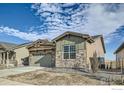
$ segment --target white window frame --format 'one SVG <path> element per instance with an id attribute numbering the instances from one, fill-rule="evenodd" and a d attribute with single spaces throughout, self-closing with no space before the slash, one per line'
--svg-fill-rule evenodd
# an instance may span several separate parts
<path id="1" fill-rule="evenodd" d="M 68 59 L 76 59 L 76 46 L 74 45 L 64 45 L 63 48 L 63 59 L 67 59 L 68 58 L 64 58 L 64 54 L 67 53 L 68 53 L 69 57 Z M 69 51 L 70 52 L 65 52 L 64 49 L 65 46 L 69 46 Z M 70 58 L 70 54 L 73 53 L 75 53 L 75 58 Z M 73 52 L 70 51 L 71 50 L 70 47 L 73 46 L 75 47 L 75 51 Z"/>

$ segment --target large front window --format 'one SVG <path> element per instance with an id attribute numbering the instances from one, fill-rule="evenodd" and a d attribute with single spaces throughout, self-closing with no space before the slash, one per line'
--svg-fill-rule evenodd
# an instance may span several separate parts
<path id="1" fill-rule="evenodd" d="M 64 56 L 64 59 L 76 59 L 76 50 L 75 45 L 65 45 L 64 48 L 64 54 L 63 52 Z"/>

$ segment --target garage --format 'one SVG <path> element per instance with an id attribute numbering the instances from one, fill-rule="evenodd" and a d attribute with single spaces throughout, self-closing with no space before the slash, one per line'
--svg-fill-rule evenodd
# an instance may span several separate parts
<path id="1" fill-rule="evenodd" d="M 53 43 L 48 41 L 49 40 L 38 40 L 36 41 L 27 47 L 29 51 L 29 65 L 37 66 L 46 67 L 54 67 L 55 65 L 55 47 Z"/>
<path id="2" fill-rule="evenodd" d="M 54 65 L 54 59 L 51 54 L 43 54 L 41 55 L 34 55 L 30 57 L 30 63 L 34 63 L 32 65 L 46 67 L 53 67 Z"/>

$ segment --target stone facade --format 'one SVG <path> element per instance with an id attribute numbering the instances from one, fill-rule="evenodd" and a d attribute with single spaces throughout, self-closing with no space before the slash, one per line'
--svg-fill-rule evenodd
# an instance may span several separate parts
<path id="1" fill-rule="evenodd" d="M 83 50 L 79 49 L 81 50 L 76 50 L 76 59 L 63 59 L 63 53 L 60 51 L 56 52 L 56 67 L 61 67 L 74 68 L 86 68 L 86 50 Z"/>
<path id="2" fill-rule="evenodd" d="M 73 68 L 85 68 L 85 69 L 89 67 L 89 64 L 87 64 L 87 56 L 86 45 L 85 45 L 86 43 L 84 39 L 79 37 L 73 36 L 68 36 L 70 37 L 65 37 L 62 39 L 56 42 L 56 67 L 60 67 Z M 64 45 L 74 45 L 76 49 L 75 48 L 76 52 L 75 50 L 76 54 L 76 58 L 74 59 L 64 59 L 64 53 L 63 55 L 64 49 Z"/>

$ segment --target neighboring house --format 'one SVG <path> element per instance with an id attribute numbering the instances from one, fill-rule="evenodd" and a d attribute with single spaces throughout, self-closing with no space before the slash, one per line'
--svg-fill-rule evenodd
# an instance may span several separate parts
<path id="1" fill-rule="evenodd" d="M 0 64 L 5 64 L 3 65 L 9 66 L 10 64 L 14 64 L 15 62 L 15 54 L 13 50 L 12 49 L 16 46 L 18 46 L 16 44 L 4 42 L 0 42 Z"/>
<path id="2" fill-rule="evenodd" d="M 55 64 L 55 44 L 51 42 L 46 39 L 38 39 L 38 40 L 27 46 L 27 47 L 29 51 L 29 65 L 36 65 L 34 66 L 38 65 L 37 66 L 49 67 L 53 67 Z"/>
<path id="3" fill-rule="evenodd" d="M 122 68 L 123 67 L 124 69 L 124 43 L 122 43 L 117 49 L 114 53 L 115 55 L 116 53 L 116 67 L 118 68 Z"/>
<path id="4" fill-rule="evenodd" d="M 21 44 L 15 47 L 13 50 L 15 53 L 15 59 L 17 62 L 17 66 L 19 66 L 28 65 L 29 61 L 28 63 L 29 59 L 29 52 L 27 48 L 28 45 L 32 43 L 23 43 L 25 44 Z M 24 64 L 24 62 L 25 62 L 25 63 Z"/>
<path id="5" fill-rule="evenodd" d="M 111 60 L 105 60 L 105 69 L 116 69 L 116 62 Z"/>
<path id="6" fill-rule="evenodd" d="M 98 59 L 99 59 L 99 62 L 100 60 L 102 64 L 104 61 L 105 48 L 103 38 L 101 35 L 97 36 L 91 36 L 87 34 L 83 34 L 74 32 L 68 32 L 70 31 L 66 32 L 52 40 L 56 45 L 56 52 L 55 50 L 56 54 L 55 53 L 56 57 L 55 62 L 56 67 L 60 67 L 75 68 L 84 68 L 90 70 L 91 68 L 91 60 L 89 59 L 93 58 L 93 55 L 96 54 Z"/>

